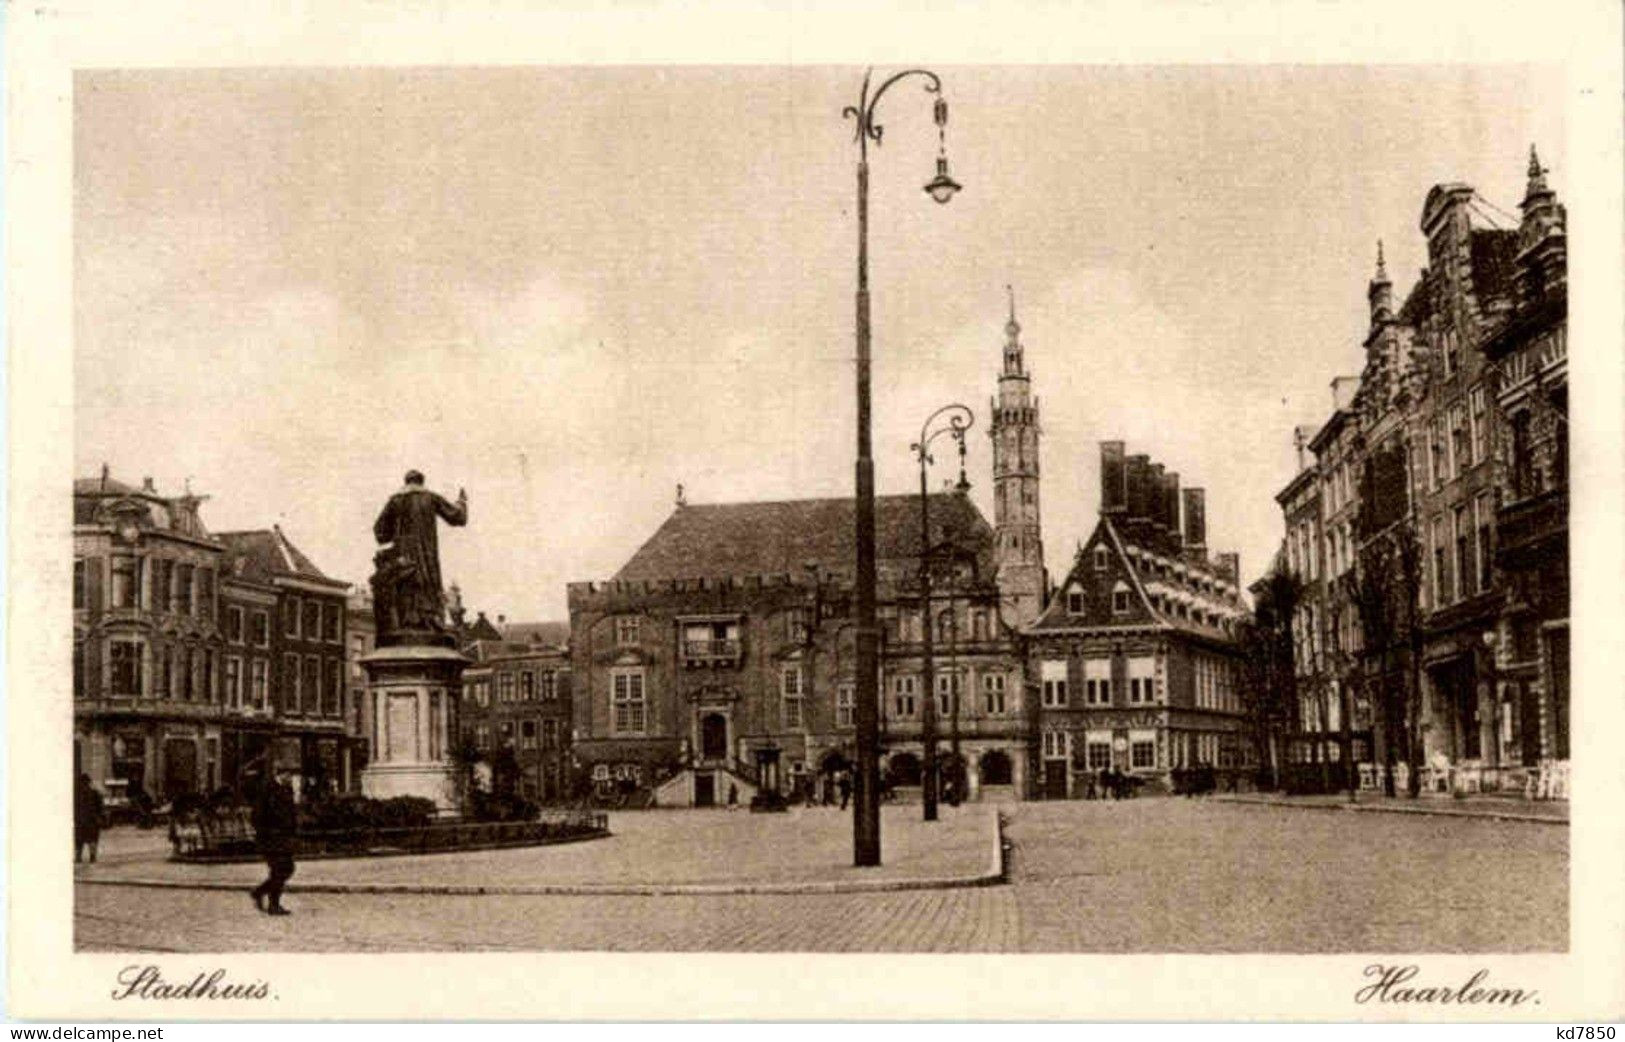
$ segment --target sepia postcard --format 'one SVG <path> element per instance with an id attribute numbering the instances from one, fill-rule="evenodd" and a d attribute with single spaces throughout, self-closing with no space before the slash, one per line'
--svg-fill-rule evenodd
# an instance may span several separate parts
<path id="1" fill-rule="evenodd" d="M 9 510 L 7 741 L 8 1009 L 32 1020 L 1041 1020 L 1606 1022 L 1625 1016 L 1621 656 L 1620 11 L 1605 4 L 1540 5 L 966 4 L 947 8 L 355 2 L 302 11 L 52 2 L 7 11 Z"/>

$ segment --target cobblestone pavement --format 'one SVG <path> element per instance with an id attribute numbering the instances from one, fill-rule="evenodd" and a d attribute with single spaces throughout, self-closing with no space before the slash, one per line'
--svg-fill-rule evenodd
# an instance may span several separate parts
<path id="1" fill-rule="evenodd" d="M 1570 816 L 1568 800 L 1529 800 L 1495 795 L 1474 795 L 1458 799 L 1445 796 L 1426 795 L 1414 799 L 1403 796 L 1390 797 L 1361 792 L 1352 803 L 1345 794 L 1300 796 L 1284 796 L 1271 794 L 1227 795 L 1214 797 L 1216 801 L 1227 801 L 1295 807 L 1353 809 L 1363 812 L 1374 811 L 1452 816 L 1471 816 L 1492 818 L 1535 819 L 1557 823 L 1568 823 Z"/>
<path id="2" fill-rule="evenodd" d="M 1053 952 L 1260 951 L 1268 952 L 1561 950 L 1567 946 L 1568 831 L 1535 824 L 1408 815 L 1309 813 L 1292 809 L 1176 799 L 1143 799 L 1120 802 L 1031 803 L 1007 807 L 1016 848 L 1012 885 L 967 889 L 836 895 L 578 896 L 295 895 L 293 917 L 274 919 L 255 914 L 246 894 L 79 885 L 76 889 L 76 944 L 85 950 L 290 951 L 508 950 Z"/>
<path id="3" fill-rule="evenodd" d="M 1564 950 L 1568 942 L 1568 831 L 1540 824 L 1419 815 L 1338 813 L 1171 798 L 1019 805 L 1011 812 L 1022 948 L 1027 951 L 1274 952 Z"/>

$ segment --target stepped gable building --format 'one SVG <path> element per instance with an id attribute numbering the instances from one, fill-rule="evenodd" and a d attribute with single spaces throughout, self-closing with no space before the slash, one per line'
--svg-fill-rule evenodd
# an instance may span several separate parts
<path id="1" fill-rule="evenodd" d="M 359 782 L 358 755 L 364 735 L 356 733 L 344 703 L 348 693 L 346 629 L 350 585 L 327 576 L 286 537 L 278 525 L 269 529 L 218 533 L 224 549 L 232 600 L 240 602 L 245 618 L 243 639 L 229 642 L 228 659 L 242 658 L 257 705 L 257 664 L 269 650 L 269 702 L 276 721 L 276 739 L 269 753 L 273 766 L 295 772 L 301 796 L 327 791 L 351 791 Z M 268 609 L 270 629 L 268 649 L 258 620 Z M 236 622 L 229 622 L 227 632 L 235 632 Z"/>
<path id="2" fill-rule="evenodd" d="M 232 773 L 230 750 L 236 737 L 259 730 L 264 710 L 239 696 L 229 697 L 220 680 L 228 646 L 220 615 L 224 546 L 206 530 L 198 511 L 204 496 L 160 496 L 149 477 L 139 489 L 113 479 L 104 465 L 100 476 L 74 481 L 73 663 L 75 773 L 87 773 L 116 810 L 140 792 L 157 801 L 215 789 Z"/>
<path id="3" fill-rule="evenodd" d="M 1565 216 L 1532 150 L 1520 229 L 1495 228 L 1470 185 L 1438 184 L 1427 194 L 1420 221 L 1430 261 L 1398 309 L 1379 245 L 1377 269 L 1367 288 L 1370 322 L 1357 394 L 1337 408 L 1312 442 L 1315 478 L 1326 491 L 1318 552 L 1326 562 L 1325 606 L 1299 647 L 1336 649 L 1340 656 L 1313 668 L 1342 673 L 1355 729 L 1370 728 L 1374 749 L 1359 756 L 1362 785 L 1408 787 L 1413 763 L 1423 790 L 1562 789 L 1568 753 Z M 1366 633 L 1352 595 L 1361 576 L 1390 575 L 1389 622 L 1379 636 Z M 1394 546 L 1414 546 L 1414 570 L 1396 564 Z M 1410 642 L 1405 619 L 1415 614 L 1418 637 Z"/>
<path id="4" fill-rule="evenodd" d="M 1178 477 L 1144 455 L 1127 456 L 1122 441 L 1101 442 L 1102 492 L 1098 523 L 1045 609 L 1027 630 L 1026 673 L 1037 692 L 1036 731 L 1040 767 L 1033 794 L 1052 799 L 1074 797 L 1090 790 L 1101 769 L 1115 769 L 1163 788 L 1173 770 L 1201 765 L 1237 769 L 1251 764 L 1252 750 L 1245 733 L 1236 632 L 1245 610 L 1239 586 L 1239 558 L 1231 552 L 1209 557 L 1206 539 L 1204 489 L 1180 489 Z"/>
<path id="5" fill-rule="evenodd" d="M 569 586 L 571 660 L 575 686 L 575 756 L 601 793 L 631 790 L 662 805 L 706 805 L 749 800 L 761 788 L 822 800 L 855 757 L 854 501 L 846 498 L 723 504 L 686 504 L 680 496 L 676 510 L 610 582 Z M 995 411 L 993 469 L 999 524 L 991 527 L 963 490 L 931 494 L 929 546 L 922 548 L 918 495 L 876 497 L 877 612 L 881 626 L 882 769 L 888 782 L 905 790 L 921 781 L 923 699 L 936 696 L 941 769 L 964 777 L 969 795 L 1026 791 L 1028 743 L 1015 619 L 1041 605 L 1044 588 L 1037 514 L 1037 423 L 1012 313 Z M 922 639 L 925 625 L 934 625 L 934 692 L 923 691 Z M 930 559 L 934 581 L 929 611 L 921 602 L 921 556 Z"/>

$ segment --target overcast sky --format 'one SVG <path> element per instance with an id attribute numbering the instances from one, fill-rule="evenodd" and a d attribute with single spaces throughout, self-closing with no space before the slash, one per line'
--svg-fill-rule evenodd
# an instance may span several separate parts
<path id="1" fill-rule="evenodd" d="M 410 466 L 449 496 L 466 486 L 472 521 L 442 538 L 443 570 L 472 607 L 513 618 L 563 618 L 566 582 L 609 578 L 670 513 L 678 481 L 694 503 L 852 494 L 855 144 L 840 109 L 856 101 L 861 68 L 558 68 L 528 69 L 94 72 L 75 78 L 75 462 L 81 477 L 108 463 L 119 479 L 208 494 L 204 520 L 215 531 L 277 524 L 331 576 L 365 583 L 375 514 Z M 885 144 L 872 153 L 871 268 L 875 325 L 875 451 L 881 492 L 911 492 L 916 479 L 908 446 L 928 412 L 955 399 L 973 406 L 984 434 L 1011 282 L 1042 412 L 1043 520 L 1048 565 L 1059 580 L 1098 508 L 1098 440 L 1121 439 L 1208 491 L 1209 546 L 1240 551 L 1245 578 L 1255 577 L 1281 536 L 1274 494 L 1293 474 L 1292 425 L 1325 418 L 1333 376 L 1358 372 L 1376 239 L 1402 298 L 1426 257 L 1416 222 L 1430 185 L 1466 181 L 1515 220 L 1531 142 L 1566 193 L 1561 78 L 1537 69 L 947 67 L 948 155 L 964 191 L 945 208 L 920 193 L 937 153 L 928 97 L 911 81 L 882 102 Z M 988 442 L 972 438 L 973 493 L 991 518 Z"/>

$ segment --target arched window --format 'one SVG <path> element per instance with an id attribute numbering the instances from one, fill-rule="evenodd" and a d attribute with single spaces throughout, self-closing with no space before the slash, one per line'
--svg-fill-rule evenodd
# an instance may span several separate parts
<path id="1" fill-rule="evenodd" d="M 981 785 L 1008 785 L 1012 783 L 1012 763 L 1010 757 L 1002 751 L 995 749 L 982 753 L 979 763 Z"/>

